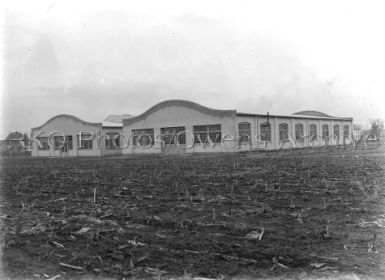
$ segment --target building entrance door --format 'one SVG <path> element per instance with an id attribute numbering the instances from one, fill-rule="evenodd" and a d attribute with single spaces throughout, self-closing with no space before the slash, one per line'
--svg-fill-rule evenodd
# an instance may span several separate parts
<path id="1" fill-rule="evenodd" d="M 60 150 L 60 155 L 63 156 L 68 156 L 69 152 L 69 150 L 73 148 L 72 143 L 73 143 L 72 141 L 72 137 L 70 134 L 69 136 L 65 136 L 65 140 Z"/>
<path id="2" fill-rule="evenodd" d="M 61 150 L 61 156 L 66 156 L 68 153 L 68 143 L 66 142 L 64 142 L 62 147 Z"/>

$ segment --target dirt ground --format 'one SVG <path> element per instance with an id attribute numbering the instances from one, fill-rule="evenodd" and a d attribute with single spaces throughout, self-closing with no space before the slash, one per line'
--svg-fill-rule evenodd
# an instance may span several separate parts
<path id="1" fill-rule="evenodd" d="M 361 150 L 345 149 L 321 150 L 311 153 L 303 153 L 298 151 L 263 154 L 233 154 L 202 156 L 164 157 L 155 156 L 108 158 L 1 158 L 1 208 L 0 223 L 1 229 L 2 279 L 176 279 L 197 279 L 201 278 L 232 279 L 385 279 L 385 148 L 379 148 Z"/>

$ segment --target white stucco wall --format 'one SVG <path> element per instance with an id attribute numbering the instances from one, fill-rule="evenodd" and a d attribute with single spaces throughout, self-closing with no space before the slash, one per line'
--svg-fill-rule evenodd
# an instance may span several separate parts
<path id="1" fill-rule="evenodd" d="M 349 125 L 350 131 L 352 126 L 352 121 L 338 120 L 331 120 L 312 118 L 277 117 L 273 116 L 269 117 L 269 122 L 271 126 L 271 141 L 267 141 L 262 143 L 255 140 L 255 135 L 261 135 L 260 124 L 267 122 L 267 118 L 259 115 L 251 116 L 241 116 L 237 116 L 237 124 L 241 122 L 249 122 L 251 125 L 252 140 L 251 145 L 243 145 L 237 150 L 249 150 L 253 149 L 260 150 L 289 149 L 293 148 L 316 147 L 342 145 L 343 143 L 343 125 Z M 284 141 L 279 140 L 279 124 L 284 123 L 288 124 L 288 135 L 293 141 L 288 140 Z M 303 124 L 303 130 L 304 140 L 297 140 L 295 133 L 295 124 Z M 322 139 L 322 127 L 325 123 L 329 126 L 329 137 L 326 141 Z M 317 126 L 317 135 L 319 136 L 310 141 L 310 127 L 313 123 Z M 339 141 L 333 137 L 334 133 L 333 125 L 340 125 Z M 345 139 L 346 144 L 350 144 L 351 140 L 349 139 Z"/>
<path id="2" fill-rule="evenodd" d="M 184 126 L 187 132 L 186 137 L 186 153 L 207 152 L 220 152 L 235 151 L 235 148 L 231 149 L 226 149 L 219 143 L 215 143 L 214 147 L 210 145 L 204 147 L 199 143 L 192 144 L 191 134 L 193 134 L 193 126 L 198 125 L 215 125 L 220 124 L 222 137 L 227 134 L 230 135 L 236 135 L 236 121 L 235 117 L 223 116 L 202 112 L 193 108 L 182 106 L 167 106 L 155 111 L 145 117 L 130 124 L 123 126 L 123 134 L 130 138 L 133 129 L 154 129 L 155 136 L 160 135 L 162 127 L 177 127 Z M 156 141 L 154 146 L 150 148 L 133 147 L 132 142 L 129 148 L 123 150 L 123 154 L 138 153 L 161 153 L 161 143 Z"/>
<path id="3" fill-rule="evenodd" d="M 59 131 L 66 135 L 72 135 L 74 148 L 65 153 L 52 147 L 48 150 L 37 150 L 37 143 L 33 143 L 32 156 L 107 156 L 111 155 L 151 153 L 175 153 L 234 152 L 256 150 L 270 150 L 300 148 L 309 146 L 320 147 L 327 145 L 347 145 L 352 143 L 351 137 L 343 139 L 344 125 L 349 125 L 349 136 L 352 135 L 352 121 L 350 120 L 304 117 L 278 116 L 270 116 L 268 120 L 271 126 L 271 140 L 264 142 L 257 141 L 255 136 L 261 135 L 260 124 L 268 121 L 265 115 L 237 114 L 232 110 L 214 110 L 190 102 L 178 101 L 169 101 L 158 104 L 141 115 L 124 121 L 123 127 L 102 127 L 102 123 L 88 123 L 69 115 L 60 115 L 51 119 L 41 127 L 33 129 L 33 137 L 41 133 L 41 136 L 49 136 L 49 132 Z M 180 149 L 174 144 L 175 151 L 163 149 L 160 140 L 156 137 L 155 144 L 150 147 L 135 147 L 132 142 L 132 130 L 137 129 L 153 129 L 155 136 L 160 136 L 162 127 L 185 127 L 186 135 L 186 145 L 181 145 Z M 205 147 L 200 143 L 193 143 L 193 129 L 194 125 L 221 125 L 221 135 L 223 139 L 227 134 L 227 140 L 219 143 L 207 143 Z M 99 136 L 111 132 L 122 134 L 121 149 L 107 149 L 105 145 L 105 137 Z M 94 133 L 93 149 L 82 149 L 78 148 L 77 136 L 80 131 Z M 250 123 L 251 139 L 250 143 L 240 143 L 237 138 L 239 134 L 238 124 L 243 122 Z M 288 133 L 291 140 L 279 141 L 279 123 L 288 123 Z M 295 141 L 295 126 L 298 122 L 304 126 L 304 141 Z M 317 124 L 318 139 L 310 143 L 310 124 Z M 325 123 L 329 126 L 329 140 L 322 140 L 322 127 Z M 333 125 L 340 125 L 339 142 L 332 137 L 334 133 Z"/>

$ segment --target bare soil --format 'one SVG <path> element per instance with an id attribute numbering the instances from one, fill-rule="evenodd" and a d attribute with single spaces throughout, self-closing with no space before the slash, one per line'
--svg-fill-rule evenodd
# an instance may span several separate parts
<path id="1" fill-rule="evenodd" d="M 2 279 L 72 279 L 173 278 L 190 279 L 196 277 L 224 279 L 385 279 L 385 172 L 385 149 L 380 147 L 375 149 L 355 150 L 348 149 L 324 150 L 309 154 L 290 152 L 263 154 L 231 154 L 208 156 L 160 156 L 101 158 L 1 158 L 1 224 Z"/>

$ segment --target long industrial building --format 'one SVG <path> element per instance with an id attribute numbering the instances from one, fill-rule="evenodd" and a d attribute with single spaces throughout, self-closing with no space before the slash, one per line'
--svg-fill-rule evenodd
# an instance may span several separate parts
<path id="1" fill-rule="evenodd" d="M 255 114 L 238 112 L 234 110 L 224 110 L 212 109 L 193 102 L 182 100 L 169 100 L 157 104 L 138 116 L 124 115 L 111 115 L 102 122 L 98 123 L 90 123 L 70 115 L 59 115 L 52 118 L 42 125 L 32 129 L 31 137 L 33 141 L 32 148 L 32 156 L 54 157 L 59 156 L 101 156 L 151 153 L 172 154 L 216 152 L 235 152 L 242 151 L 291 149 L 295 148 L 348 145 L 352 143 L 352 118 L 335 117 L 316 111 L 303 111 L 288 115 Z"/>

